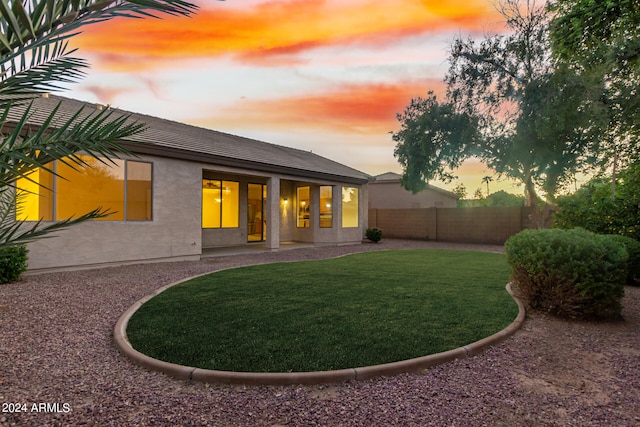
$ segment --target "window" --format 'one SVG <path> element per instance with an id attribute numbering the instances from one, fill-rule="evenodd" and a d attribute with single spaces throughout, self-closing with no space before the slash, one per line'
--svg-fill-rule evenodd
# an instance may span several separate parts
<path id="1" fill-rule="evenodd" d="M 358 212 L 359 208 L 358 203 L 358 188 L 350 187 L 342 187 L 342 227 L 346 228 L 351 227 L 358 227 Z"/>
<path id="2" fill-rule="evenodd" d="M 320 219 L 319 223 L 321 228 L 331 228 L 333 224 L 332 223 L 332 211 L 333 207 L 332 198 L 333 186 L 320 186 L 320 207 L 319 211 Z"/>
<path id="3" fill-rule="evenodd" d="M 39 168 L 27 177 L 17 180 L 16 187 L 22 204 L 16 213 L 16 220 L 37 221 L 63 220 L 72 217 L 77 217 L 96 209 L 108 210 L 111 214 L 98 220 L 121 221 L 148 221 L 152 219 L 152 167 L 150 163 L 117 159 L 111 160 L 104 159 L 100 160 L 86 155 L 80 155 L 86 165 L 66 164 L 57 160 L 53 166 L 59 176 L 55 176 L 50 172 Z"/>
<path id="4" fill-rule="evenodd" d="M 204 179 L 202 181 L 202 228 L 239 228 L 239 182 Z"/>
<path id="5" fill-rule="evenodd" d="M 152 187 L 151 183 L 152 179 L 152 165 L 147 163 L 128 161 L 126 164 L 126 219 L 129 221 L 148 221 L 152 219 L 151 213 Z"/>
<path id="6" fill-rule="evenodd" d="M 87 166 L 68 165 L 58 162 L 57 167 L 57 173 L 64 178 L 56 180 L 56 212 L 55 219 L 60 220 L 85 213 L 100 207 L 104 210 L 109 210 L 112 214 L 99 220 L 124 220 L 124 160 L 115 159 L 113 164 L 106 165 L 91 157 L 82 158 L 87 162 Z"/>
<path id="7" fill-rule="evenodd" d="M 20 221 L 53 221 L 53 184 L 54 174 L 43 169 L 37 169 L 27 175 L 28 178 L 22 178 L 16 181 L 16 188 L 19 204 L 16 214 L 16 219 Z M 47 168 L 52 168 L 53 164 L 48 164 Z"/>
<path id="8" fill-rule="evenodd" d="M 297 222 L 297 227 L 304 228 L 310 228 L 310 186 L 304 187 L 297 187 L 297 201 L 298 205 Z"/>

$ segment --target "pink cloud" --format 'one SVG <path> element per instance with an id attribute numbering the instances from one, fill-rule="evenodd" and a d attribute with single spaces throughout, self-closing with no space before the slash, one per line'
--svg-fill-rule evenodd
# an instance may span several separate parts
<path id="1" fill-rule="evenodd" d="M 425 95 L 429 89 L 441 94 L 445 91 L 441 80 L 427 80 L 419 82 L 412 82 L 393 84 L 348 84 L 339 86 L 335 89 L 324 93 L 303 95 L 265 100 L 244 99 L 215 117 L 207 117 L 196 121 L 197 124 L 216 128 L 230 126 L 236 127 L 241 126 L 265 129 L 274 128 L 283 129 L 295 127 L 353 134 L 383 134 L 398 128 L 396 114 L 402 111 L 412 98 Z"/>

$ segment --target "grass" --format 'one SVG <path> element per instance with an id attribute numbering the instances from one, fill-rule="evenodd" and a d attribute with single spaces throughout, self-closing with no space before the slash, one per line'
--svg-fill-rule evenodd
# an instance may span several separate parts
<path id="1" fill-rule="evenodd" d="M 330 260 L 267 264 L 221 271 L 174 286 L 145 303 L 131 318 L 127 330 L 128 338 L 135 349 L 152 357 L 169 362 L 208 369 L 251 372 L 299 372 L 348 368 L 392 362 L 441 352 L 468 344 L 501 330 L 514 320 L 517 314 L 517 306 L 504 289 L 509 277 L 509 270 L 504 255 L 466 251 L 426 250 L 403 250 L 361 253 Z"/>

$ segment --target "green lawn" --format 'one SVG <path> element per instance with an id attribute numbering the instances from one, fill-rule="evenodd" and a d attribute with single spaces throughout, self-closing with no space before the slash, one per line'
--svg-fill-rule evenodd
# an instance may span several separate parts
<path id="1" fill-rule="evenodd" d="M 423 250 L 402 250 L 361 253 L 328 260 L 260 265 L 217 272 L 174 286 L 145 303 L 130 319 L 127 331 L 130 342 L 138 351 L 160 360 L 207 369 L 254 372 L 297 372 L 351 368 L 408 359 L 460 347 L 495 333 L 510 324 L 517 317 L 518 307 L 505 290 L 509 277 L 509 269 L 504 255 L 469 251 Z"/>

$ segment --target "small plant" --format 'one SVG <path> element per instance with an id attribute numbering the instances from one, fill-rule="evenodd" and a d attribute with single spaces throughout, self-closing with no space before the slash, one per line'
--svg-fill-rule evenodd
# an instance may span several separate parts
<path id="1" fill-rule="evenodd" d="M 619 243 L 614 242 L 611 238 L 580 229 L 563 230 L 557 229 L 539 229 L 537 230 L 525 230 L 511 237 L 505 244 L 507 258 L 512 270 L 511 279 L 515 289 L 533 310 L 543 311 L 562 317 L 590 319 L 613 319 L 621 317 L 621 307 L 619 301 L 623 295 L 627 272 L 627 253 Z"/>
<path id="2" fill-rule="evenodd" d="M 371 241 L 375 243 L 379 242 L 382 238 L 382 230 L 378 228 L 374 227 L 375 228 L 368 228 L 365 233 L 366 238 Z"/>
<path id="3" fill-rule="evenodd" d="M 2 284 L 17 281 L 26 270 L 27 256 L 28 251 L 24 245 L 14 246 L 0 249 L 0 284 Z"/>

